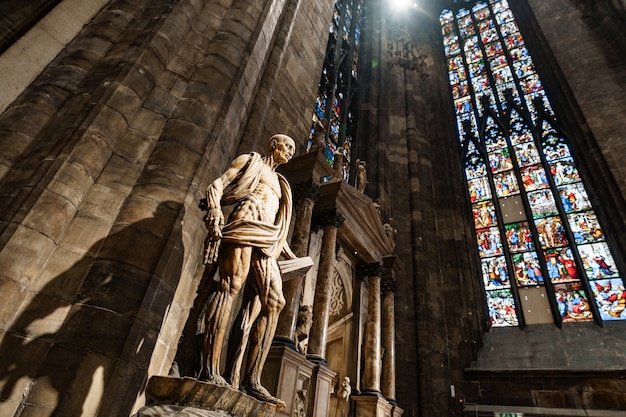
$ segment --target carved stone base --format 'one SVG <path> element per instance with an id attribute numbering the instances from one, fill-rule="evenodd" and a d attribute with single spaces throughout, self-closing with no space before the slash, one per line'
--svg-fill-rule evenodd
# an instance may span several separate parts
<path id="1" fill-rule="evenodd" d="M 403 412 L 402 409 L 392 404 L 387 400 L 381 396 L 365 395 L 356 395 L 350 397 L 355 411 L 355 415 L 362 417 L 401 417 Z"/>
<path id="2" fill-rule="evenodd" d="M 188 416 L 199 417 L 226 417 L 230 415 L 240 417 L 274 417 L 276 413 L 276 406 L 256 399 L 230 387 L 220 386 L 190 378 L 183 378 L 163 376 L 152 376 L 149 381 L 146 391 L 147 405 L 138 411 L 135 417 L 162 417 L 174 415 L 184 417 Z"/>
<path id="3" fill-rule="evenodd" d="M 314 366 L 311 362 L 307 361 L 305 356 L 296 351 L 284 346 L 272 346 L 269 353 L 267 361 L 264 368 L 261 380 L 263 385 L 267 388 L 270 393 L 283 400 L 286 404 L 285 408 L 277 411 L 276 417 L 304 417 L 307 413 L 309 399 L 312 394 L 310 390 L 311 378 Z"/>

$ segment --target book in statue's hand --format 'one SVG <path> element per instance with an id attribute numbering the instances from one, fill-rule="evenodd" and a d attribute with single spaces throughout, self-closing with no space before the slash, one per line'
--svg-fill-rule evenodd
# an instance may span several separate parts
<path id="1" fill-rule="evenodd" d="M 283 281 L 287 281 L 296 277 L 304 275 L 310 268 L 313 264 L 312 258 L 308 256 L 304 257 L 292 259 L 279 260 L 278 263 L 282 278 Z"/>

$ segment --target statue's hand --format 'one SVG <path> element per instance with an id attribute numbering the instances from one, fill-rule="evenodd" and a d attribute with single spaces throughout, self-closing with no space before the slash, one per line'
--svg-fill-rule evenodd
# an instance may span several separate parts
<path id="1" fill-rule="evenodd" d="M 224 216 L 222 210 L 219 208 L 209 208 L 207 213 L 204 218 L 204 221 L 212 240 L 216 241 L 222 239 L 222 233 L 221 231 L 224 225 Z"/>

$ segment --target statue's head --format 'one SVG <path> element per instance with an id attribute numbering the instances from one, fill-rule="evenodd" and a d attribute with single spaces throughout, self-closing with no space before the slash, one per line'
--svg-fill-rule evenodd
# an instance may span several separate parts
<path id="1" fill-rule="evenodd" d="M 290 137 L 286 135 L 282 134 L 276 134 L 270 138 L 268 145 L 268 149 L 269 153 L 273 156 L 275 162 L 279 164 L 283 164 L 287 162 L 292 158 L 295 151 L 295 144 L 294 140 Z"/>

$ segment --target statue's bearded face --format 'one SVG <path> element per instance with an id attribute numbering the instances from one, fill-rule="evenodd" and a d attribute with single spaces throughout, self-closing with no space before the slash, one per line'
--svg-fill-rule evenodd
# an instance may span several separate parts
<path id="1" fill-rule="evenodd" d="M 276 135 L 273 139 L 274 143 L 271 151 L 274 157 L 274 161 L 280 164 L 286 163 L 293 157 L 295 150 L 295 144 L 293 140 L 289 137 L 285 135 Z"/>

